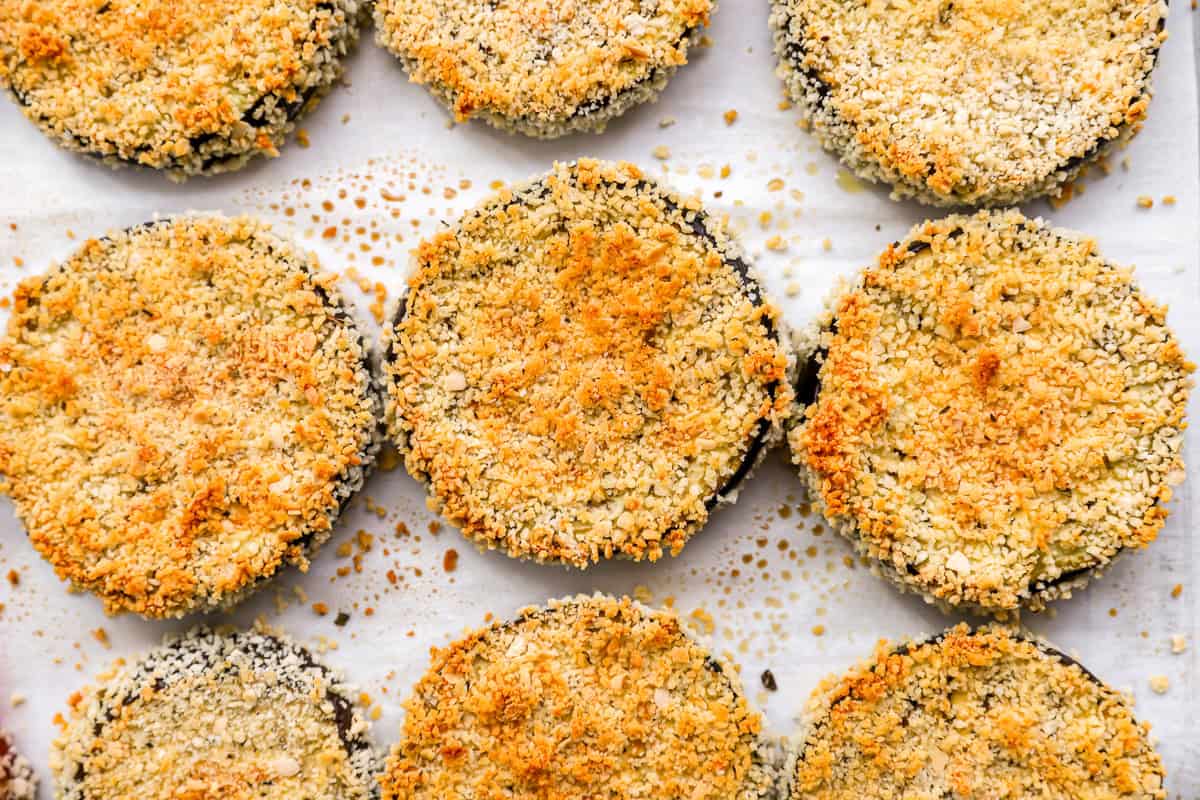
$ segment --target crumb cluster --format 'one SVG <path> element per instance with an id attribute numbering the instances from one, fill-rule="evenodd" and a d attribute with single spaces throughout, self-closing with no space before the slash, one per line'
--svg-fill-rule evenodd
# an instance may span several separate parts
<path id="1" fill-rule="evenodd" d="M 28 760 L 13 748 L 11 736 L 0 728 L 0 800 L 35 800 L 37 792 L 37 778 Z"/>
<path id="2" fill-rule="evenodd" d="M 176 179 L 237 169 L 256 154 L 276 155 L 297 118 L 317 102 L 341 73 L 341 59 L 355 43 L 364 6 L 359 0 L 249 0 L 181 3 L 165 0 L 14 0 L 0 4 L 0 84 L 9 89 L 27 116 L 63 147 L 92 155 L 113 166 L 125 163 L 165 170 Z"/>
<path id="3" fill-rule="evenodd" d="M 543 0 L 497 0 L 488 4 L 471 0 L 377 0 L 374 11 L 379 42 L 400 57 L 413 81 L 425 85 L 452 110 L 459 122 L 477 116 L 495 126 L 547 139 L 582 130 L 601 132 L 607 123 L 633 106 L 655 99 L 676 69 L 687 62 L 689 48 L 697 41 L 715 7 L 713 0 L 579 0 L 562 4 Z"/>
<path id="4" fill-rule="evenodd" d="M 864 0 L 773 0 L 772 22 L 780 76 L 823 144 L 863 178 L 893 185 L 895 196 L 909 196 L 933 205 L 1011 205 L 1048 193 L 1055 195 L 1087 165 L 1133 135 L 1144 120 L 1151 95 L 1151 74 L 1165 34 L 1165 0 L 917 0 L 898 4 Z"/>
<path id="5" fill-rule="evenodd" d="M 1126 700 L 1070 659 L 1039 642 L 997 626 L 972 630 L 961 624 L 934 639 L 893 648 L 882 642 L 874 655 L 842 676 L 827 679 L 814 694 L 800 748 L 791 797 L 817 800 L 913 797 L 1129 798 L 1133 800 L 1164 800 L 1162 761 L 1149 743 L 1149 726 L 1135 721 Z"/>
<path id="6" fill-rule="evenodd" d="M 71 712 L 61 736 L 54 742 L 50 762 L 56 778 L 56 800 L 115 800 L 119 798 L 221 798 L 225 800 L 291 800 L 298 797 L 326 800 L 373 800 L 379 796 L 376 778 L 380 759 L 368 739 L 368 724 L 354 705 L 357 693 L 303 648 L 267 628 L 233 633 L 200 628 L 168 640 L 163 646 L 73 698 Z"/>
<path id="7" fill-rule="evenodd" d="M 547 176 L 500 194 L 464 217 L 456 226 L 421 244 L 409 292 L 384 338 L 389 421 L 410 473 L 427 484 L 442 514 L 483 547 L 502 547 L 514 555 L 581 566 L 613 555 L 651 559 L 679 551 L 718 503 L 732 500 L 740 482 L 777 438 L 791 398 L 778 311 L 766 301 L 738 250 L 692 201 L 684 201 L 656 186 L 631 165 L 586 161 L 557 167 Z"/>
<path id="8" fill-rule="evenodd" d="M 370 369 L 366 344 L 335 288 L 336 276 L 315 273 L 307 258 L 255 220 L 201 217 L 165 220 L 88 242 L 66 263 L 19 285 L 6 335 L 0 342 L 0 472 L 33 544 L 63 578 L 100 596 L 109 612 L 132 611 L 154 618 L 228 606 L 287 563 L 307 566 L 307 556 L 327 538 L 344 502 L 360 487 L 382 439 L 380 394 Z"/>
<path id="9" fill-rule="evenodd" d="M 1132 282 L 1130 273 L 1100 258 L 1093 242 L 1009 211 L 950 217 L 916 227 L 905 241 L 889 247 L 834 304 L 824 321 L 803 401 L 812 400 L 789 435 L 794 455 L 819 510 L 896 581 L 944 604 L 976 606 L 991 612 L 1027 605 L 1035 608 L 1083 583 L 1123 550 L 1148 546 L 1164 524 L 1172 487 L 1185 477 L 1180 453 L 1192 369 L 1166 323 L 1166 309 L 1145 297 Z"/>
<path id="10" fill-rule="evenodd" d="M 516 621 L 496 624 L 433 653 L 433 663 L 408 700 L 402 740 L 392 751 L 382 781 L 384 798 L 414 800 L 452 797 L 473 800 L 503 796 L 545 800 L 565 798 L 687 798 L 691 800 L 757 800 L 774 792 L 776 771 L 766 763 L 760 716 L 749 708 L 733 676 L 685 633 L 674 613 L 649 610 L 627 598 L 580 597 L 552 603 L 547 609 L 526 609 Z"/>

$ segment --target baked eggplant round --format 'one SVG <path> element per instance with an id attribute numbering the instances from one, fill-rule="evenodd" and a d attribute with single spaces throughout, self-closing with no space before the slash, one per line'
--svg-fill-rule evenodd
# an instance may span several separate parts
<path id="1" fill-rule="evenodd" d="M 374 13 L 379 43 L 399 57 L 412 81 L 425 85 L 461 121 L 477 117 L 500 129 L 548 139 L 579 131 L 601 132 L 608 122 L 631 108 L 656 99 L 678 67 L 686 63 L 690 47 L 696 43 L 716 6 L 714 0 L 580 0 L 568 3 L 521 0 L 497 0 L 485 4 L 470 0 L 376 0 Z"/>
<path id="2" fill-rule="evenodd" d="M 251 218 L 185 217 L 160 221 L 87 243 L 65 263 L 18 286 L 7 333 L 0 343 L 0 474 L 35 547 L 65 580 L 100 597 L 109 612 L 133 611 L 148 617 L 165 617 L 229 607 L 286 564 L 301 565 L 329 536 L 342 507 L 360 487 L 383 439 L 381 391 L 369 365 L 367 344 L 335 288 L 336 276 L 317 274 L 304 254 Z"/>
<path id="3" fill-rule="evenodd" d="M 36 800 L 38 781 L 31 765 L 14 747 L 11 735 L 0 728 L 0 800 Z"/>
<path id="4" fill-rule="evenodd" d="M 520 798 L 688 798 L 692 800 L 755 800 L 774 795 L 778 777 L 761 734 L 762 718 L 749 708 L 735 677 L 685 633 L 676 614 L 648 609 L 628 599 L 580 596 L 525 610 L 519 618 L 472 633 L 433 654 L 433 662 L 405 704 L 406 716 L 401 740 L 392 750 L 382 779 L 383 797 L 392 800 Z"/>
<path id="5" fill-rule="evenodd" d="M 316 104 L 341 74 L 341 60 L 356 41 L 365 5 L 358 0 L 221 0 L 179 3 L 162 0 L 40 0 L 36 2 L 11 2 L 0 5 L 0 83 L 11 92 L 26 116 L 62 147 L 93 156 L 112 166 L 131 164 L 162 170 L 174 179 L 237 170 L 256 154 L 275 155 L 298 118 Z"/>
<path id="6" fill-rule="evenodd" d="M 1150 545 L 1163 525 L 1173 486 L 1184 478 L 1181 448 L 1192 367 L 1166 322 L 1166 310 L 1142 294 L 1127 271 L 1102 259 L 1094 241 L 1009 211 L 952 217 L 916 226 L 905 240 L 889 247 L 829 309 L 814 343 L 812 363 L 797 393 L 806 404 L 788 438 L 815 506 L 892 580 L 941 604 L 998 612 L 1024 607 L 1036 609 L 1086 583 L 1120 553 Z"/>
<path id="7" fill-rule="evenodd" d="M 556 166 L 550 174 L 501 193 L 419 247 L 415 275 L 394 319 L 384 332 L 384 366 L 389 424 L 411 475 L 426 483 L 439 511 L 482 547 L 505 549 L 511 556 L 583 566 L 613 556 L 655 560 L 665 552 L 677 553 L 720 503 L 734 500 L 739 484 L 782 433 L 782 419 L 790 407 L 789 358 L 776 308 L 766 301 L 740 250 L 698 206 L 659 187 L 631 165 L 585 160 Z"/>
<path id="8" fill-rule="evenodd" d="M 962 624 L 934 638 L 893 648 L 883 641 L 872 656 L 842 675 L 826 679 L 812 696 L 800 737 L 790 797 L 817 800 L 913 797 L 1016 797 L 1045 799 L 1071 797 L 1121 797 L 1133 800 L 1163 800 L 1163 766 L 1149 739 L 1149 726 L 1135 721 L 1128 700 L 1068 657 L 1031 636 L 998 626 L 975 629 Z"/>
<path id="9" fill-rule="evenodd" d="M 1165 32 L 1167 5 L 1163 0 L 1050 0 L 1042 2 L 987 0 L 917 0 L 900 4 L 866 0 L 774 0 L 771 18 L 781 78 L 822 144 L 861 177 L 892 186 L 894 197 L 911 197 L 932 205 L 1010 206 L 1043 195 L 1056 195 L 1088 165 L 1128 140 L 1143 124 L 1151 94 L 1151 76 Z"/>
<path id="10" fill-rule="evenodd" d="M 56 784 L 55 800 L 114 800 L 137 797 L 375 800 L 379 795 L 376 778 L 381 762 L 368 737 L 368 724 L 355 706 L 355 693 L 339 676 L 314 660 L 311 652 L 269 629 L 229 632 L 199 628 L 177 637 L 75 697 L 62 734 L 53 744 L 51 762 Z"/>

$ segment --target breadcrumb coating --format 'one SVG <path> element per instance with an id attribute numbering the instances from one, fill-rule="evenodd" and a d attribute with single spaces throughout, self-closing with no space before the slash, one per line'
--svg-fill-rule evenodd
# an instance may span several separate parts
<path id="1" fill-rule="evenodd" d="M 303 648 L 270 629 L 236 632 L 200 628 L 173 638 L 138 661 L 72 697 L 70 714 L 60 737 L 54 741 L 50 760 L 56 782 L 55 800 L 115 800 L 127 798 L 173 798 L 183 800 L 376 800 L 380 794 L 375 779 L 381 763 L 368 738 L 368 724 L 354 705 L 356 692 Z"/>
<path id="2" fill-rule="evenodd" d="M 931 205 L 1012 205 L 1046 194 L 1056 195 L 1089 163 L 1131 137 L 1144 121 L 1151 94 L 1151 74 L 1165 34 L 1165 0 L 915 0 L 903 3 L 880 0 L 773 0 L 772 22 L 781 78 L 824 146 L 865 179 L 892 185 L 894 197 L 912 197 Z"/>
<path id="3" fill-rule="evenodd" d="M 384 799 L 533 800 L 625 800 L 635 798 L 685 798 L 689 800 L 753 800 L 774 795 L 777 775 L 764 759 L 760 715 L 750 710 L 732 675 L 685 634 L 674 613 L 649 610 L 627 598 L 579 597 L 551 603 L 547 609 L 526 609 L 517 620 L 472 633 L 445 649 L 434 649 L 431 667 L 408 698 L 402 739 L 391 752 L 382 780 Z"/>
<path id="4" fill-rule="evenodd" d="M 14 749 L 11 736 L 0 728 L 0 800 L 35 800 L 37 792 L 37 778 L 28 760 Z"/>
<path id="5" fill-rule="evenodd" d="M 212 0 L 180 3 L 173 0 L 8 0 L 0 4 L 0 84 L 12 92 L 26 116 L 63 147 L 92 155 L 113 166 L 134 164 L 166 171 L 173 179 L 235 170 L 259 153 L 274 157 L 299 116 L 310 108 L 341 74 L 341 59 L 355 43 L 364 6 L 357 0 Z"/>
<path id="6" fill-rule="evenodd" d="M 1181 451 L 1192 369 L 1166 322 L 1166 309 L 1145 297 L 1132 282 L 1131 272 L 1102 260 L 1093 241 L 1009 211 L 952 217 L 916 226 L 905 241 L 889 247 L 829 311 L 820 339 L 815 397 L 789 435 L 794 457 L 820 510 L 892 578 L 942 604 L 971 606 L 994 612 L 1024 606 L 1039 608 L 1109 563 L 1120 551 L 1149 546 L 1164 523 L 1172 486 L 1184 478 Z"/>
<path id="7" fill-rule="evenodd" d="M 540 0 L 377 0 L 374 11 L 379 43 L 399 56 L 413 81 L 427 86 L 461 121 L 477 116 L 494 126 L 548 139 L 579 130 L 602 132 L 607 122 L 635 105 L 655 99 L 678 67 L 686 63 L 689 50 L 709 21 L 716 4 L 711 0 L 573 0 L 566 2 Z"/>
<path id="8" fill-rule="evenodd" d="M 962 623 L 934 639 L 893 648 L 882 641 L 873 656 L 840 677 L 827 678 L 813 695 L 800 748 L 791 797 L 813 800 L 938 797 L 1161 800 L 1166 797 L 1161 760 L 1149 742 L 1149 725 L 1137 723 L 1125 698 L 1065 656 L 1032 638 L 1000 627 L 984 627 L 973 631 Z"/>
<path id="9" fill-rule="evenodd" d="M 583 566 L 616 555 L 642 560 L 678 553 L 716 504 L 732 499 L 741 480 L 777 438 L 790 405 L 789 354 L 781 342 L 778 309 L 766 302 L 739 251 L 704 215 L 696 201 L 684 201 L 656 186 L 632 165 L 587 161 L 557 165 L 548 176 L 500 194 L 418 248 L 416 271 L 395 322 L 384 331 L 389 421 L 410 473 L 427 484 L 441 513 L 483 547 L 502 547 L 514 556 Z"/>
<path id="10" fill-rule="evenodd" d="M 343 504 L 360 487 L 381 441 L 382 399 L 369 369 L 365 342 L 334 287 L 336 276 L 315 274 L 305 256 L 250 218 L 199 217 L 157 222 L 85 244 L 68 262 L 18 286 L 6 335 L 0 342 L 0 472 L 33 544 L 62 578 L 99 596 L 108 612 L 133 611 L 148 617 L 166 617 L 229 606 L 285 564 L 307 565 L 307 555 L 327 539 Z"/>

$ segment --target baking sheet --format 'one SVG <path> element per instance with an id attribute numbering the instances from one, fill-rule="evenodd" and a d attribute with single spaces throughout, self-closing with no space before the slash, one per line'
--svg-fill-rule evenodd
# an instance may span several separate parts
<path id="1" fill-rule="evenodd" d="M 347 274 L 344 289 L 370 321 L 378 282 L 395 300 L 417 241 L 489 193 L 492 182 L 521 180 L 559 161 L 585 156 L 632 160 L 686 192 L 699 192 L 712 212 L 727 213 L 792 324 L 810 320 L 836 279 L 850 274 L 932 211 L 855 182 L 797 126 L 795 110 L 782 110 L 763 1 L 726 0 L 710 32 L 713 42 L 676 76 L 661 101 L 613 123 L 606 134 L 541 142 L 512 137 L 478 124 L 450 127 L 444 112 L 365 36 L 349 63 L 346 81 L 303 123 L 311 146 L 288 145 L 282 157 L 228 176 L 174 185 L 151 173 L 113 172 L 55 148 L 7 102 L 0 109 L 0 293 L 70 252 L 85 238 L 161 215 L 193 209 L 256 213 L 270 220 L 318 255 L 324 267 Z M 227 619 L 247 624 L 258 616 L 312 645 L 370 695 L 380 714 L 373 731 L 382 747 L 396 742 L 401 719 L 399 703 L 428 663 L 428 651 L 484 620 L 554 596 L 594 591 L 651 593 L 656 603 L 671 602 L 742 667 L 744 682 L 778 733 L 787 733 L 817 679 L 868 654 L 876 640 L 937 631 L 956 620 L 894 590 L 851 559 L 851 547 L 799 513 L 803 492 L 779 452 L 750 480 L 737 505 L 720 511 L 680 557 L 652 564 L 606 564 L 584 573 L 515 562 L 498 553 L 479 553 L 425 510 L 423 492 L 401 469 L 376 474 L 306 575 L 289 571 Z M 1177 492 L 1165 530 L 1149 550 L 1124 559 L 1102 581 L 1027 622 L 1114 685 L 1134 693 L 1138 717 L 1152 722 L 1166 764 L 1171 797 L 1200 797 L 1200 731 L 1197 727 L 1197 612 L 1200 608 L 1193 496 L 1200 459 L 1194 430 L 1187 435 L 1188 480 Z M 1170 320 L 1192 358 L 1200 354 L 1200 182 L 1198 178 L 1195 16 L 1185 2 L 1173 3 L 1148 123 L 1130 147 L 1082 182 L 1083 191 L 1060 209 L 1033 203 L 1025 211 L 1094 235 L 1108 258 L 1132 265 L 1148 293 L 1171 304 Z M 19 586 L 0 579 L 0 718 L 42 774 L 42 797 L 49 797 L 48 746 L 68 697 L 117 656 L 130 658 L 191 621 L 176 624 L 106 618 L 90 595 L 71 595 L 29 547 L 8 503 L 0 500 L 0 575 L 16 569 Z M 1169 636 L 1187 635 L 1187 652 L 1171 654 Z M 779 691 L 765 692 L 759 676 L 770 668 Z M 1147 681 L 1165 675 L 1171 688 L 1158 696 Z M 360 529 L 374 536 L 368 551 L 355 541 Z M 333 624 L 338 610 L 351 615 L 344 628 Z M 1154 197 L 1153 209 L 1138 208 L 1138 196 Z M 313 603 L 327 604 L 329 615 L 315 614 Z"/>

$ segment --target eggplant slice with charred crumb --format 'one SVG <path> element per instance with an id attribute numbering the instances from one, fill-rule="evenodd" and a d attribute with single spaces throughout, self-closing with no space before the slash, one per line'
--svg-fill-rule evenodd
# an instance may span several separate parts
<path id="1" fill-rule="evenodd" d="M 0 4 L 0 83 L 10 90 L 27 117 L 59 144 L 112 165 L 132 164 L 164 171 L 174 179 L 236 170 L 257 154 L 276 155 L 297 119 L 319 101 L 342 72 L 341 60 L 356 42 L 365 4 L 355 0 L 215 0 L 183 3 L 160 0 L 46 0 Z"/>
<path id="2" fill-rule="evenodd" d="M 64 579 L 99 596 L 108 612 L 133 611 L 147 617 L 168 617 L 228 607 L 287 564 L 306 565 L 308 556 L 328 538 L 345 502 L 360 488 L 382 442 L 382 396 L 369 362 L 367 343 L 334 287 L 336 276 L 316 274 L 303 254 L 252 218 L 182 217 L 153 223 L 85 244 L 68 262 L 20 285 L 0 352 L 0 473 L 33 545 Z"/>
<path id="3" fill-rule="evenodd" d="M 772 0 L 771 22 L 781 78 L 822 144 L 862 178 L 891 185 L 894 197 L 911 197 L 932 205 L 1010 206 L 1046 194 L 1057 196 L 1085 168 L 1131 138 L 1143 124 L 1151 94 L 1151 75 L 1163 40 L 1167 6 L 1163 0 L 1051 0 L 1027 3 L 986 0 L 917 0 L 901 4 L 854 0 Z"/>
<path id="4" fill-rule="evenodd" d="M 29 761 L 15 750 L 11 735 L 0 728 L 0 800 L 35 800 L 38 786 L 37 778 Z"/>
<path id="5" fill-rule="evenodd" d="M 519 618 L 468 634 L 445 649 L 433 650 L 433 662 L 405 704 L 406 714 L 401 741 L 393 748 L 381 781 L 386 800 L 482 800 L 495 797 L 684 798 L 691 800 L 755 800 L 775 796 L 779 776 L 762 733 L 762 716 L 750 709 L 734 672 L 725 668 L 686 633 L 674 612 L 650 610 L 630 598 L 574 597 L 523 611 Z"/>
<path id="6" fill-rule="evenodd" d="M 397 316 L 383 334 L 389 422 L 410 474 L 426 483 L 442 513 L 482 547 L 503 548 L 512 556 L 583 566 L 613 556 L 653 559 L 680 550 L 718 503 L 733 501 L 741 480 L 781 436 L 781 419 L 790 407 L 789 362 L 776 309 L 768 303 L 739 250 L 699 207 L 658 187 L 631 165 L 586 161 L 556 166 L 550 174 L 496 196 L 417 249 L 417 270 Z"/>
<path id="7" fill-rule="evenodd" d="M 581 0 L 569 3 L 531 2 L 524 0 L 377 0 L 374 13 L 379 43 L 399 57 L 413 81 L 424 85 L 462 121 L 476 116 L 499 128 L 541 138 L 552 138 L 576 131 L 602 131 L 608 122 L 633 107 L 656 99 L 698 40 L 716 6 L 714 0 Z"/>
<path id="8" fill-rule="evenodd" d="M 315 661 L 309 651 L 270 629 L 230 632 L 199 628 L 173 639 L 75 698 L 62 734 L 53 744 L 51 760 L 56 785 L 55 800 L 105 800 L 186 797 L 339 800 L 375 800 L 380 795 L 376 779 L 382 761 L 369 740 L 368 724 L 356 706 L 357 693 L 337 674 Z"/>
<path id="9" fill-rule="evenodd" d="M 893 647 L 883 641 L 872 656 L 842 675 L 826 679 L 813 694 L 801 732 L 790 794 L 794 800 L 868 800 L 903 797 L 1016 797 L 1046 800 L 1069 797 L 1121 797 L 1133 800 L 1164 800 L 1163 766 L 1149 739 L 1149 727 L 1134 720 L 1127 700 L 1068 657 L 1031 636 L 994 625 L 972 630 L 964 623 L 932 639 Z"/>
<path id="10" fill-rule="evenodd" d="M 1093 241 L 1010 211 L 951 217 L 917 226 L 905 241 L 889 247 L 828 310 L 805 388 L 812 403 L 796 415 L 788 440 L 815 506 L 893 581 L 940 604 L 1000 612 L 1023 606 L 1036 609 L 1086 583 L 1122 551 L 1149 546 L 1163 525 L 1173 487 L 1185 476 L 1181 456 L 1185 412 L 1193 369 L 1166 323 L 1166 310 L 1139 292 L 1129 272 L 1100 258 Z"/>

